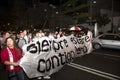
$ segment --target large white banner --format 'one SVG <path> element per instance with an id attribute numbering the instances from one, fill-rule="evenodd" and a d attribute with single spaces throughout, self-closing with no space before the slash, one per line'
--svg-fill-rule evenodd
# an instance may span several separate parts
<path id="1" fill-rule="evenodd" d="M 88 43 L 92 43 L 90 41 L 90 37 L 88 36 L 84 36 L 80 38 L 74 37 L 76 36 L 70 35 L 72 36 L 64 36 L 58 39 L 56 39 L 52 40 L 47 37 L 43 37 L 39 39 L 39 40 L 28 44 L 23 47 L 23 51 L 25 54 L 22 59 L 21 58 L 19 65 L 20 63 L 20 65 L 23 69 L 29 78 L 32 78 L 42 76 L 50 75 L 61 69 L 65 64 L 72 62 L 75 57 L 79 57 L 88 53 L 88 52 L 90 53 L 91 52 L 87 50 L 91 50 Z"/>

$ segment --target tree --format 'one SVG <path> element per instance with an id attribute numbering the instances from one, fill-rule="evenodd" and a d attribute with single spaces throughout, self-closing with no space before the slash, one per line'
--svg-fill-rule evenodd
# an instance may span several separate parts
<path id="1" fill-rule="evenodd" d="M 60 0 L 60 5 L 61 3 L 60 7 L 60 11 L 61 11 L 63 15 L 67 15 L 73 18 L 74 19 L 78 19 L 76 20 L 80 19 L 87 18 L 89 17 L 88 8 L 89 4 L 88 6 L 87 0 L 71 0 L 63 1 L 65 0 Z"/>
<path id="2" fill-rule="evenodd" d="M 97 14 L 95 17 L 96 21 L 100 27 L 103 26 L 104 26 L 110 22 L 110 20 L 107 14 L 101 14 L 103 15 Z"/>

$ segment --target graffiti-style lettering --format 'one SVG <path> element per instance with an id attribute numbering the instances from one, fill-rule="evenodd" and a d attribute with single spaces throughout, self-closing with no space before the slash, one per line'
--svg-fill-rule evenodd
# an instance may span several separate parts
<path id="1" fill-rule="evenodd" d="M 66 63 L 68 63 L 72 61 L 73 61 L 74 57 L 74 51 L 70 51 L 70 52 L 59 53 L 58 55 L 55 55 L 47 59 L 48 60 L 40 59 L 38 62 L 38 67 L 37 68 L 38 72 L 44 73 L 50 71 L 52 69 L 54 69 L 58 67 L 62 66 Z M 41 66 L 42 66 L 42 67 L 41 68 Z"/>
<path id="2" fill-rule="evenodd" d="M 86 42 L 89 42 L 90 41 L 90 37 L 88 36 L 86 36 L 85 39 Z"/>
<path id="3" fill-rule="evenodd" d="M 37 71 L 43 73 L 45 73 L 45 65 L 46 67 L 45 62 L 47 62 L 43 59 L 40 59 L 38 63 L 38 66 Z M 43 68 L 43 69 L 42 70 L 42 68 Z"/>
<path id="4" fill-rule="evenodd" d="M 50 45 L 48 41 L 47 40 L 43 40 L 42 43 L 42 47 L 41 45 L 42 49 L 42 52 L 48 52 L 50 49 Z"/>

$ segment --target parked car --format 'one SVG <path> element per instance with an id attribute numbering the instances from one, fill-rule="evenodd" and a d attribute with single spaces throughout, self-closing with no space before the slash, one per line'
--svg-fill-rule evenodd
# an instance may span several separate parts
<path id="1" fill-rule="evenodd" d="M 111 48 L 120 49 L 120 35 L 116 34 L 102 34 L 100 35 L 95 38 L 93 38 L 93 47 L 94 49 L 98 49 L 102 47 Z"/>

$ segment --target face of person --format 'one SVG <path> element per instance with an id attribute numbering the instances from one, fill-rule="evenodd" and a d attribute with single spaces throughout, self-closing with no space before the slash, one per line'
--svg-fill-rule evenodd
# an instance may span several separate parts
<path id="1" fill-rule="evenodd" d="M 27 31 L 25 29 L 23 33 L 26 35 L 27 33 Z"/>
<path id="2" fill-rule="evenodd" d="M 11 48 L 15 47 L 14 46 L 14 41 L 10 38 L 8 38 L 7 41 L 7 46 Z"/>
<path id="3" fill-rule="evenodd" d="M 8 31 L 5 35 L 6 38 L 10 37 L 10 33 L 9 35 Z"/>
<path id="4" fill-rule="evenodd" d="M 36 33 L 36 37 L 39 37 L 39 33 Z"/>
<path id="5" fill-rule="evenodd" d="M 24 33 L 20 33 L 20 38 L 24 38 Z"/>

